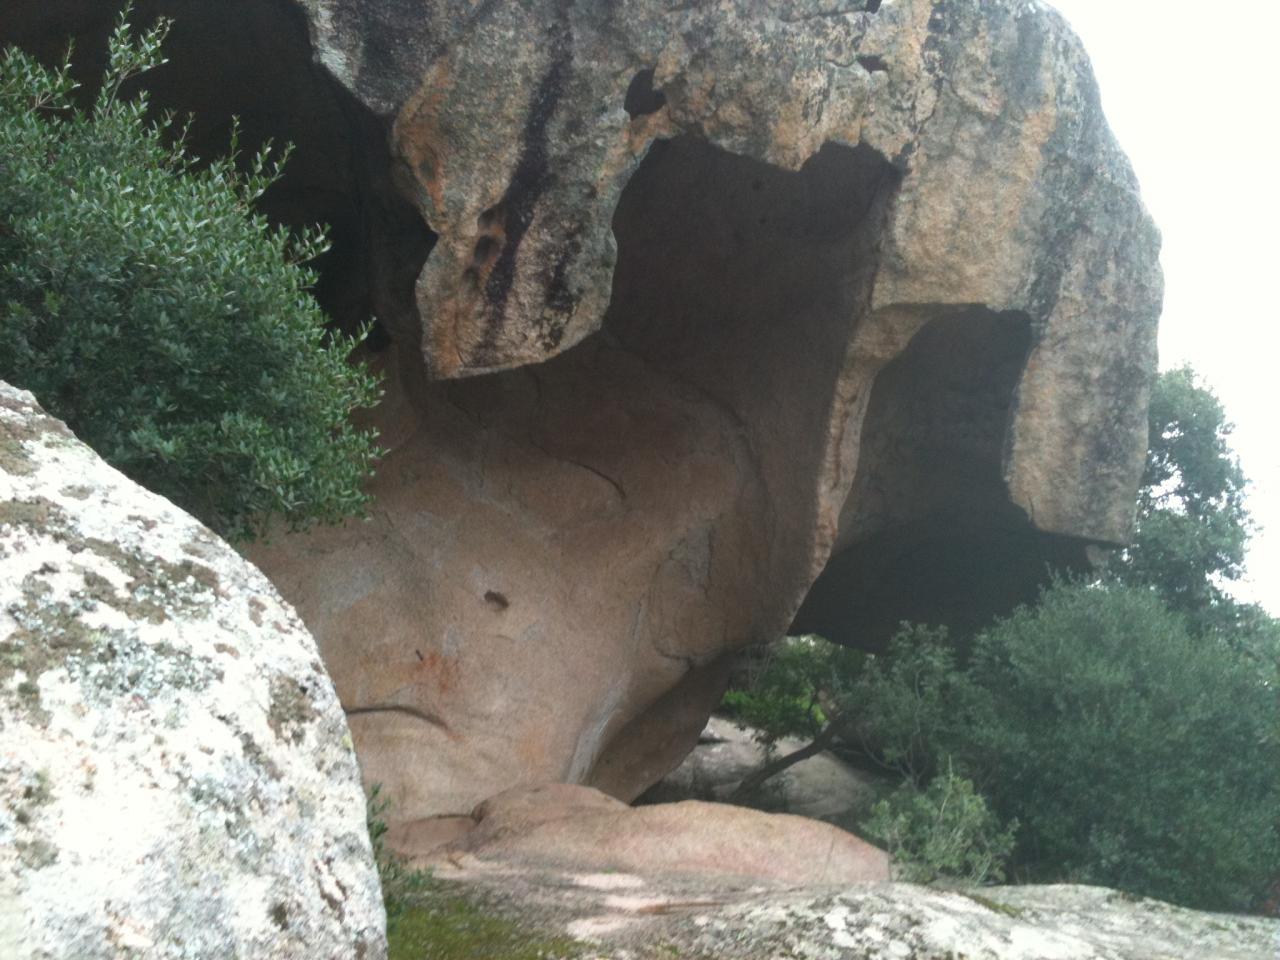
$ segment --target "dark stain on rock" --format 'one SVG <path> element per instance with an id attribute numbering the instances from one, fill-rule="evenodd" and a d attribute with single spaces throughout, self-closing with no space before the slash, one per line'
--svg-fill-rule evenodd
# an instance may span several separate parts
<path id="1" fill-rule="evenodd" d="M 208 602 L 221 592 L 220 580 L 215 570 L 187 559 L 174 563 L 155 557 L 148 557 L 140 552 L 100 538 L 76 539 L 64 536 L 73 552 L 88 551 L 111 562 L 131 577 L 121 598 L 106 578 L 86 579 L 86 586 L 92 598 L 152 623 L 163 623 L 178 611 L 191 611 Z"/>
<path id="2" fill-rule="evenodd" d="M 15 844 L 20 859 L 23 864 L 34 870 L 38 870 L 51 865 L 58 860 L 58 852 L 52 843 L 42 838 L 29 841 L 21 840 Z"/>
<path id="3" fill-rule="evenodd" d="M 283 901 L 278 901 L 269 909 L 269 914 L 272 921 L 280 930 L 287 930 L 289 925 L 288 920 L 288 911 L 287 906 Z"/>
<path id="4" fill-rule="evenodd" d="M 305 726 L 315 720 L 318 715 L 307 688 L 295 679 L 278 673 L 270 682 L 270 703 L 268 715 L 268 724 L 277 738 L 290 741 L 295 744 L 300 743 L 305 734 Z"/>
<path id="5" fill-rule="evenodd" d="M 57 504 L 43 497 L 35 497 L 29 500 L 13 500 L 0 503 L 0 527 L 7 525 L 23 527 L 36 531 L 47 531 L 51 523 L 65 520 L 65 515 Z"/>
<path id="6" fill-rule="evenodd" d="M 281 771 L 275 763 L 263 750 L 250 734 L 246 732 L 241 732 L 238 737 L 244 754 L 247 760 L 259 767 L 273 780 L 279 781 L 282 777 Z"/>
<path id="7" fill-rule="evenodd" d="M 17 476 L 25 476 L 33 474 L 36 468 L 31 456 L 27 453 L 22 442 L 15 437 L 7 436 L 0 436 L 0 472 L 6 473 Z"/>
<path id="8" fill-rule="evenodd" d="M 379 713 L 400 713 L 423 721 L 448 732 L 449 728 L 447 723 L 436 713 L 408 705 L 391 703 L 393 704 L 379 704 L 343 709 L 347 717 Z"/>
<path id="9" fill-rule="evenodd" d="M 499 206 L 505 213 L 505 244 L 488 276 L 484 293 L 491 308 L 482 349 L 491 349 L 505 317 L 506 304 L 515 278 L 516 262 L 521 244 L 531 224 L 538 201 L 552 183 L 554 175 L 549 162 L 549 125 L 560 101 L 569 67 L 569 56 L 566 32 L 562 25 L 555 40 L 556 51 L 553 61 L 534 93 L 521 139 L 521 150 L 510 184 Z"/>
<path id="10" fill-rule="evenodd" d="M 52 588 L 35 575 L 28 575 L 22 582 L 20 603 L 10 604 L 5 610 L 18 627 L 0 642 L 0 687 L 19 670 L 27 679 L 18 684 L 15 691 L 18 704 L 33 722 L 42 725 L 50 718 L 41 705 L 38 677 L 46 671 L 64 665 L 69 658 L 84 654 L 93 649 L 102 637 L 102 632 L 88 627 L 81 618 L 82 611 L 66 603 L 54 600 Z"/>
<path id="11" fill-rule="evenodd" d="M 569 267 L 581 252 L 582 244 L 580 234 L 576 232 L 565 240 L 547 283 L 545 302 L 548 308 L 558 314 L 567 316 L 571 313 L 577 300 L 567 281 Z M 545 349 L 556 349 L 563 337 L 564 324 L 552 325 L 542 331 L 543 345 Z"/>
<path id="12" fill-rule="evenodd" d="M 249 616 L 251 621 L 257 626 L 261 626 L 263 622 L 263 614 L 267 609 L 266 604 L 256 597 L 249 599 Z"/>

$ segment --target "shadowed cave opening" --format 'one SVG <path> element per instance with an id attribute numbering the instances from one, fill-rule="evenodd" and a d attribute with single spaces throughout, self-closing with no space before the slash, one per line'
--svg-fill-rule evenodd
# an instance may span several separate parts
<path id="1" fill-rule="evenodd" d="M 1085 542 L 1033 529 L 1024 512 L 1009 501 L 1003 478 L 1003 455 L 1014 396 L 1032 342 L 1026 314 L 971 308 L 939 309 L 907 346 L 877 377 L 865 421 L 858 473 L 841 517 L 841 535 L 829 562 L 809 593 L 790 628 L 792 634 L 816 633 L 843 644 L 880 650 L 902 620 L 945 625 L 964 637 L 1034 597 L 1053 572 L 1086 569 Z"/>
<path id="2" fill-rule="evenodd" d="M 124 96 L 144 85 L 155 117 L 169 111 L 193 118 L 187 140 L 188 151 L 207 160 L 227 155 L 234 117 L 239 120 L 240 156 L 247 161 L 265 142 L 296 147 L 280 181 L 263 196 L 258 208 L 271 222 L 293 228 L 325 224 L 331 246 L 313 265 L 318 274 L 314 295 L 337 328 L 352 334 L 376 317 L 368 339 L 371 349 L 384 348 L 392 337 L 415 343 L 420 335 L 412 288 L 436 237 L 393 188 L 385 122 L 371 113 L 314 63 L 303 16 L 296 7 L 281 0 L 222 0 L 218 4 L 191 0 L 135 0 L 130 20 L 136 33 L 162 16 L 174 20 L 163 50 L 167 63 L 127 84 Z M 0 17 L 0 46 L 16 44 L 50 65 L 60 63 L 72 39 L 72 68 L 85 102 L 94 95 L 106 64 L 106 40 L 124 4 L 113 0 L 8 0 Z"/>
<path id="3" fill-rule="evenodd" d="M 730 153 L 691 136 L 656 142 L 625 190 L 613 219 L 619 254 L 604 334 L 671 379 L 692 387 L 728 414 L 745 441 L 763 497 L 759 536 L 771 555 L 766 578 L 778 577 L 776 605 L 794 584 L 794 570 L 809 549 L 814 501 L 813 482 L 826 451 L 826 422 L 850 337 L 867 308 L 884 216 L 899 174 L 875 150 L 828 143 L 795 173 Z M 772 612 L 757 627 L 762 635 L 781 625 Z"/>
<path id="4" fill-rule="evenodd" d="M 739 494 L 721 508 L 699 540 L 697 572 L 682 602 L 719 608 L 696 622 L 710 638 L 654 637 L 654 643 L 683 651 L 690 667 L 672 689 L 647 704 L 614 734 L 594 765 L 589 783 L 627 799 L 664 774 L 690 747 L 721 693 L 732 650 L 776 637 L 790 617 L 792 601 L 807 585 L 807 558 L 812 544 L 816 477 L 823 468 L 832 398 L 852 334 L 866 312 L 884 219 L 898 183 L 898 172 L 870 147 L 827 144 L 796 172 L 726 152 L 690 135 L 655 143 L 622 194 L 612 223 L 618 248 L 611 303 L 600 338 L 640 358 L 659 375 L 658 390 L 693 392 L 688 403 L 712 408 L 740 442 Z M 655 477 L 679 496 L 678 464 Z"/>

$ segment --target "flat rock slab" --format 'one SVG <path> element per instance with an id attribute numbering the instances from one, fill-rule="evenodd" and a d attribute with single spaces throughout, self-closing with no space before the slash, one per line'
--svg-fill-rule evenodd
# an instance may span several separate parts
<path id="1" fill-rule="evenodd" d="M 406 849 L 419 865 L 429 865 L 436 879 L 539 938 L 570 936 L 579 942 L 578 960 L 654 960 L 673 957 L 726 960 L 1119 960 L 1275 960 L 1280 946 L 1280 921 L 1197 912 L 1099 887 L 1064 885 L 951 889 L 888 882 L 888 856 L 837 827 L 804 818 L 694 801 L 633 808 L 588 787 L 556 784 L 504 792 L 477 807 L 470 831 L 443 844 L 440 839 L 459 830 L 456 822 L 403 834 L 435 849 Z"/>
<path id="2" fill-rule="evenodd" d="M 1280 947 L 1280 921 L 1198 912 L 1097 887 L 1068 885 L 1005 887 L 947 890 L 900 883 L 800 889 L 674 882 L 625 873 L 534 872 L 472 863 L 460 869 L 443 867 L 436 874 L 501 914 L 544 935 L 572 935 L 583 944 L 577 960 L 656 960 L 674 957 L 715 960 L 1032 960 L 1274 960 Z"/>
<path id="3" fill-rule="evenodd" d="M 697 801 L 632 808 L 592 788 L 560 784 L 510 790 L 480 804 L 474 815 L 477 824 L 465 835 L 427 854 L 428 861 L 458 867 L 468 862 L 483 865 L 505 864 L 523 870 L 567 870 L 586 875 L 630 873 L 688 881 L 702 876 L 723 884 L 731 881 L 783 885 L 840 884 L 887 881 L 890 861 L 885 853 L 845 831 L 816 820 Z"/>

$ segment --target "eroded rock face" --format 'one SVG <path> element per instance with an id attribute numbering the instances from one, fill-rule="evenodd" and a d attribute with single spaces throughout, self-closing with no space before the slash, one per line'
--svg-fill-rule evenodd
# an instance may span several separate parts
<path id="1" fill-rule="evenodd" d="M 976 620 L 1027 596 L 1049 561 L 1080 564 L 1087 542 L 1124 540 L 1145 445 L 1144 411 L 1160 292 L 1155 235 L 1130 173 L 1104 124 L 1085 55 L 1060 18 L 1040 3 L 899 1 L 865 11 L 862 3 L 516 3 L 399 5 L 305 0 L 318 60 L 388 129 L 398 184 L 438 237 L 413 293 L 422 331 L 385 354 L 392 394 L 380 415 L 393 449 L 374 484 L 379 504 L 371 523 L 284 541 L 256 555 L 319 635 L 372 778 L 390 784 L 406 818 L 456 813 L 513 784 L 565 779 L 631 799 L 687 753 L 718 694 L 727 652 L 778 636 L 796 616 L 846 640 L 873 644 L 902 616 Z M 999 594 L 989 588 L 1012 569 L 1021 576 Z M 834 551 L 829 574 L 800 609 Z"/>
<path id="2" fill-rule="evenodd" d="M 272 91 L 235 100 L 251 129 L 306 140 L 287 217 L 340 210 L 350 255 L 324 277 L 333 301 L 374 308 L 390 346 L 376 357 L 389 375 L 387 402 L 374 415 L 391 450 L 372 486 L 378 500 L 371 522 L 278 540 L 253 554 L 314 631 L 350 718 L 367 779 L 384 783 L 404 819 L 466 813 L 481 799 L 516 785 L 565 779 L 631 799 L 671 769 L 695 743 L 735 649 L 778 637 L 789 625 L 872 647 L 903 617 L 971 625 L 1031 595 L 1047 564 L 1083 564 L 1086 545 L 1125 539 L 1146 443 L 1145 406 L 1160 295 L 1156 237 L 1127 164 L 1104 124 L 1087 58 L 1059 15 L 1035 0 L 724 0 L 720 3 L 280 0 L 249 4 L 285 52 L 309 49 L 320 66 L 294 91 L 252 32 L 199 27 L 211 18 L 239 23 L 210 0 L 151 0 L 146 11 L 172 13 L 189 54 L 208 36 L 217 49 L 201 61 L 175 56 L 164 79 L 165 106 L 217 105 L 220 89 Z M 14 21 L 40 21 L 45 6 L 18 0 Z"/>
<path id="3" fill-rule="evenodd" d="M 347 726 L 310 634 L 265 578 L 198 522 L 111 469 L 37 406 L 33 396 L 0 383 L 0 846 L 0 956 L 14 960 L 138 957 L 385 957 L 384 915 L 365 822 L 365 805 Z"/>
<path id="4" fill-rule="evenodd" d="M 418 282 L 417 300 L 425 321 L 422 352 L 436 375 L 470 374 L 535 362 L 562 352 L 602 325 L 615 259 L 610 227 L 618 199 L 655 139 L 689 134 L 732 153 L 790 170 L 802 169 L 828 144 L 864 145 L 905 175 L 883 226 L 874 225 L 876 252 L 868 309 L 844 320 L 898 340 L 890 356 L 930 318 L 967 306 L 1024 313 L 1035 332 L 1009 432 L 1007 475 L 1013 499 L 1044 530 L 1113 540 L 1126 534 L 1144 394 L 1150 372 L 1159 292 L 1155 232 L 1137 200 L 1133 176 L 1106 128 L 1084 52 L 1063 21 L 1043 3 L 827 0 L 661 5 L 645 0 L 610 3 L 434 3 L 422 11 L 352 0 L 304 0 L 319 58 L 369 109 L 394 119 L 393 140 L 405 184 L 440 240 Z M 847 284 L 859 265 L 846 262 L 840 280 Z M 825 198 L 852 213 L 849 197 Z M 717 238 L 703 229 L 703 248 Z"/>

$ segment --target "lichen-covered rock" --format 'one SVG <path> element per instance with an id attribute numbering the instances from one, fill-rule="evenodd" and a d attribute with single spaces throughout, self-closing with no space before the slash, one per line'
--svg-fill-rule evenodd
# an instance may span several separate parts
<path id="1" fill-rule="evenodd" d="M 0 384 L 0 955 L 7 960 L 270 957 L 384 958 L 385 924 L 365 821 L 365 805 L 347 725 L 309 633 L 264 577 L 197 521 L 113 470 L 38 407 L 31 395 Z"/>
<path id="2" fill-rule="evenodd" d="M 804 960 L 862 956 L 871 960 L 950 960 L 955 957 L 989 960 L 1171 960 L 1175 958 L 1213 958 L 1217 960 L 1272 960 L 1280 933 L 1280 921 L 1205 913 L 1100 888 L 1064 885 L 989 888 L 949 891 L 895 884 L 884 887 L 811 896 L 803 894 L 733 906 L 687 937 L 690 948 L 717 953 L 717 946 L 729 940 L 737 945 L 726 957 L 759 958 L 786 956 Z"/>
<path id="3" fill-rule="evenodd" d="M 457 867 L 446 864 L 435 874 L 455 891 L 543 939 L 568 933 L 581 941 L 580 955 L 591 960 L 664 960 L 674 956 L 712 960 L 1019 960 L 1273 960 L 1280 945 L 1280 920 L 1199 912 L 1098 887 L 1064 885 L 946 889 L 898 883 L 784 889 L 762 882 L 748 886 L 703 878 L 689 884 L 672 877 L 620 872 L 530 871 L 515 863 L 485 865 L 463 860 Z"/>

